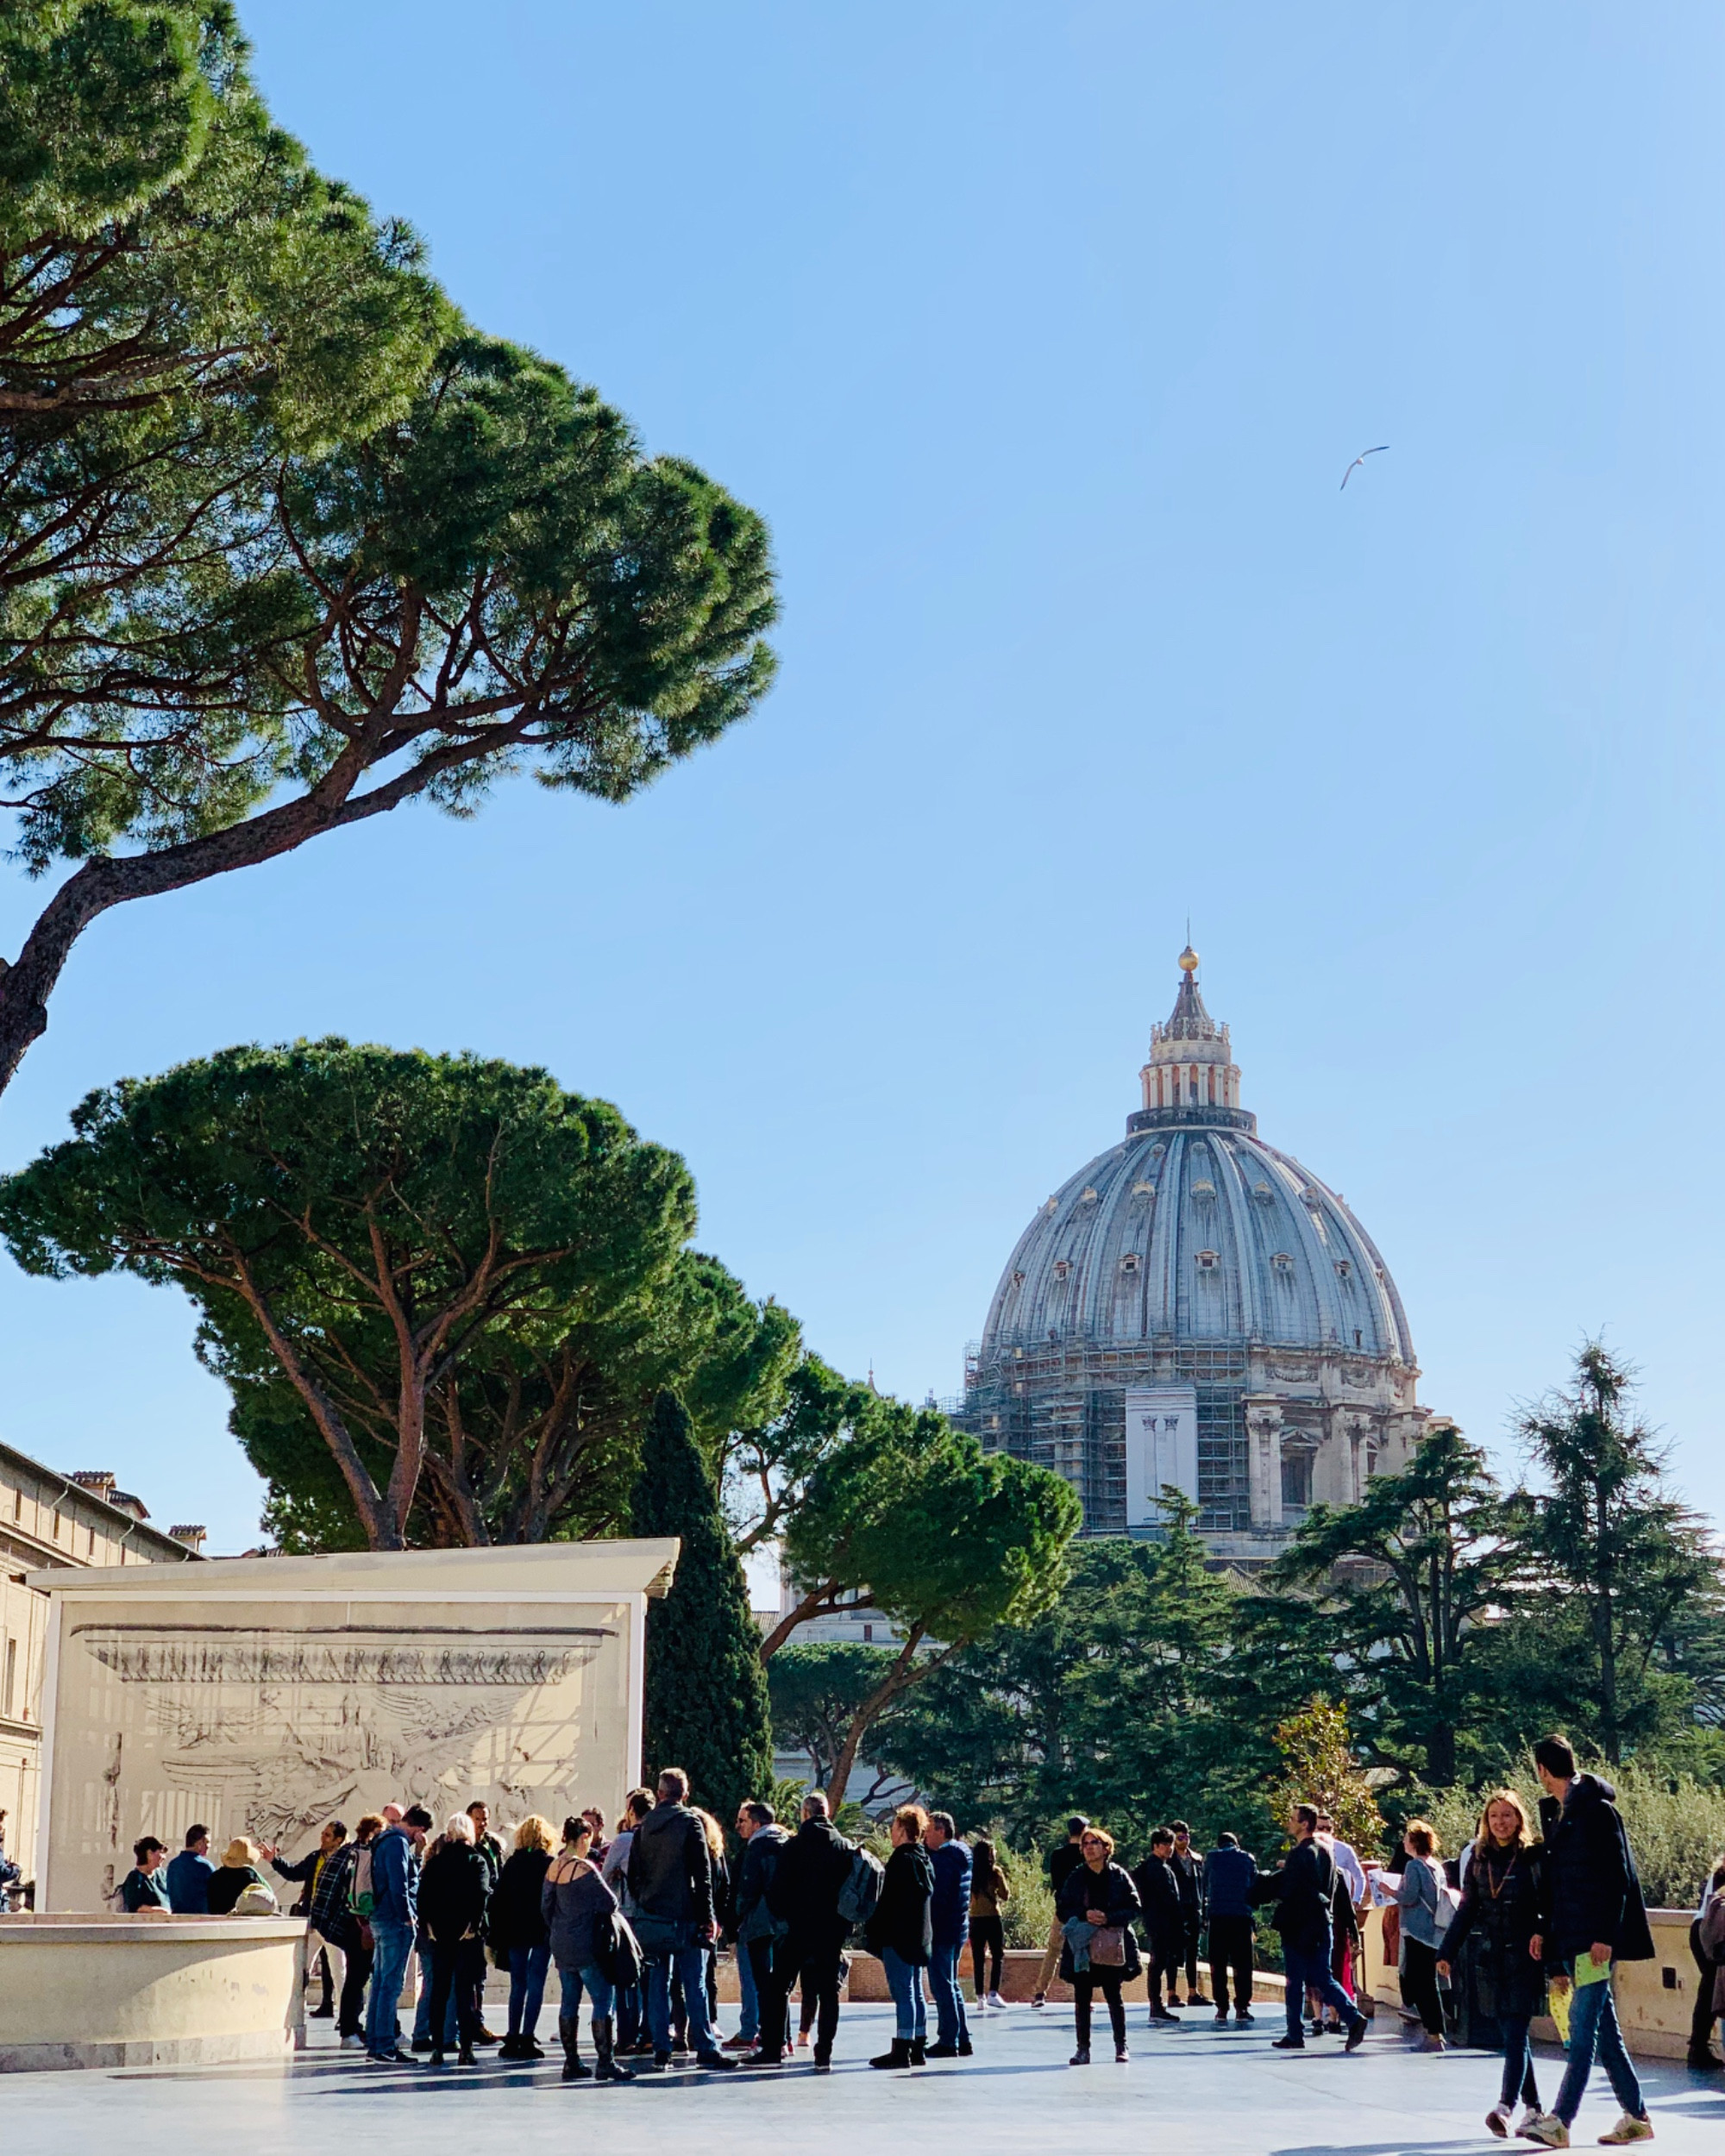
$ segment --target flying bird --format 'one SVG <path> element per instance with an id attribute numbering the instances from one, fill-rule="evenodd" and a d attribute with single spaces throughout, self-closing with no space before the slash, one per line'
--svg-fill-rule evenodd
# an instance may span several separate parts
<path id="1" fill-rule="evenodd" d="M 1390 446 L 1386 444 L 1366 449 L 1356 457 L 1345 472 L 1341 486 L 1344 491 L 1353 471 L 1362 467 L 1365 458 L 1372 454 L 1382 453 Z"/>

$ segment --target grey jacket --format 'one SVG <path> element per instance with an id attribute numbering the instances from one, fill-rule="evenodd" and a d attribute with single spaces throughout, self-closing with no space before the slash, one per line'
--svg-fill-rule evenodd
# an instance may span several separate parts
<path id="1" fill-rule="evenodd" d="M 541 1909 L 547 1926 L 553 1959 L 559 1969 L 580 1969 L 596 1966 L 595 1932 L 599 1924 L 618 1907 L 618 1900 L 597 1868 L 586 1860 L 580 1860 L 571 1877 L 572 1859 L 561 1856 L 552 1863 L 542 1890 Z"/>

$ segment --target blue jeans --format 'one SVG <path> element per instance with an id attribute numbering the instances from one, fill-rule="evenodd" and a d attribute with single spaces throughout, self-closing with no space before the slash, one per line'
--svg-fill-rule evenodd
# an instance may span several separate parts
<path id="1" fill-rule="evenodd" d="M 397 2046 L 398 2000 L 414 1939 L 414 1927 L 409 1923 L 373 1920 L 374 1951 L 367 2031 L 367 2050 L 374 2058 L 392 2055 Z"/>
<path id="2" fill-rule="evenodd" d="M 509 1949 L 510 1989 L 508 2015 L 508 2034 L 511 2037 L 524 2035 L 530 2040 L 534 2036 L 543 1999 L 549 1963 L 549 1944 L 530 1948 Z"/>
<path id="3" fill-rule="evenodd" d="M 1330 1941 L 1327 1934 L 1315 1942 L 1297 1947 L 1284 1940 L 1287 2034 L 1303 2040 L 1302 2011 L 1305 1991 L 1308 1989 L 1350 2029 L 1364 2019 L 1332 1972 Z"/>
<path id="4" fill-rule="evenodd" d="M 706 1993 L 706 1945 L 693 1939 L 692 1925 L 679 1925 L 679 1938 L 688 1937 L 670 1953 L 655 1953 L 647 1959 L 646 1982 L 647 2017 L 656 2054 L 668 2058 L 672 2044 L 670 1993 L 671 1975 L 674 1960 L 681 1985 L 690 2037 L 697 2055 L 716 2050 L 716 2039 L 708 2015 Z"/>
<path id="5" fill-rule="evenodd" d="M 929 1966 L 929 1984 L 936 2008 L 938 2038 L 941 2046 L 956 2045 L 968 2039 L 968 2028 L 958 1973 L 964 1943 L 960 1942 L 934 1945 Z"/>
<path id="6" fill-rule="evenodd" d="M 574 2021 L 577 2017 L 584 1989 L 589 1997 L 591 2015 L 594 2019 L 604 2020 L 612 2017 L 617 1996 L 612 1984 L 595 1965 L 561 1965 L 559 1970 L 561 1990 L 560 2018 Z"/>
<path id="7" fill-rule="evenodd" d="M 1512 2107 L 1518 2098 L 1537 2109 L 1540 2103 L 1529 2038 L 1529 2016 L 1499 2016 L 1499 2026 L 1504 2040 L 1505 2061 L 1499 2100 L 1505 2107 Z"/>
<path id="8" fill-rule="evenodd" d="M 1647 2115 L 1640 2086 L 1626 2050 L 1615 2013 L 1612 1981 L 1609 1976 L 1591 1984 L 1572 1987 L 1566 2067 L 1552 2111 L 1568 2125 L 1572 2124 L 1580 2105 L 1596 2053 L 1622 2111 L 1638 2118 Z"/>
<path id="9" fill-rule="evenodd" d="M 920 1968 L 911 1965 L 889 1946 L 882 1951 L 881 1960 L 897 2015 L 895 2035 L 900 2041 L 923 2042 L 926 2038 L 926 2016 Z"/>
<path id="10" fill-rule="evenodd" d="M 411 2040 L 415 2046 L 429 2046 L 432 2037 L 430 2015 L 433 1983 L 433 1960 L 429 1946 L 418 1949 L 419 1983 Z M 455 2048 L 459 2042 L 459 1997 L 452 1991 L 444 2018 L 444 2028 L 441 2040 L 444 2048 Z"/>
<path id="11" fill-rule="evenodd" d="M 738 2037 L 753 2043 L 759 2035 L 759 1996 L 748 1946 L 739 1940 L 734 1952 L 740 1992 Z"/>

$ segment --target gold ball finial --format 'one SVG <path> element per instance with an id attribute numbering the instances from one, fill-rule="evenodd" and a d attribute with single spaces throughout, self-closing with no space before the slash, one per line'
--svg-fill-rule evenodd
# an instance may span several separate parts
<path id="1" fill-rule="evenodd" d="M 1200 963 L 1199 955 L 1189 943 L 1180 955 L 1177 962 L 1181 969 L 1189 975 L 1195 972 Z"/>

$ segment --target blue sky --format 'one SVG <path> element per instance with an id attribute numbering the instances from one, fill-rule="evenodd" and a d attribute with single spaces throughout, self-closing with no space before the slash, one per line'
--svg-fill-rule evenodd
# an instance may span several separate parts
<path id="1" fill-rule="evenodd" d="M 424 234 L 437 272 L 478 323 L 546 350 L 629 412 L 650 445 L 696 458 L 771 519 L 784 591 L 781 682 L 751 724 L 622 810 L 514 786 L 465 825 L 423 811 L 103 923 L 85 939 L 0 1121 L 0 1160 L 28 1158 L 89 1087 L 232 1042 L 326 1032 L 540 1062 L 687 1155 L 702 1193 L 702 1243 L 799 1313 L 821 1352 L 902 1394 L 950 1393 L 1017 1232 L 1054 1185 L 1120 1136 L 1153 1020 L 1167 1015 L 1188 912 L 1264 1135 L 1347 1194 L 1402 1288 L 1432 1401 L 1494 1446 L 1591 1328 L 1636 1360 L 1689 1496 L 1725 1514 L 1716 1369 L 1722 649 L 1725 13 L 1709 6 L 938 5 L 591 5 L 587 0 L 244 0 L 267 94 L 320 162 Z M 227 1548 L 252 1539 L 257 1500 L 173 1292 L 28 1282 L 0 1265 L 9 1439 L 63 1467 L 114 1467 L 163 1520 L 205 1519 Z M 0 884 L 0 943 L 14 946 L 41 892 Z M 1339 494 L 1350 457 L 1390 443 Z"/>

